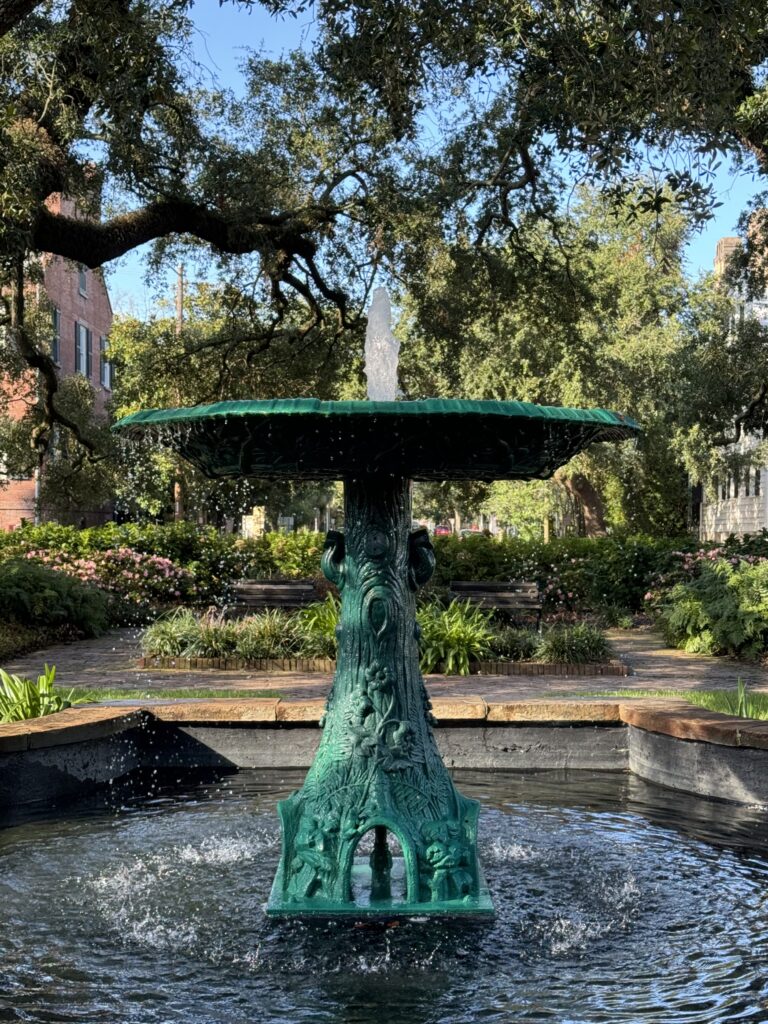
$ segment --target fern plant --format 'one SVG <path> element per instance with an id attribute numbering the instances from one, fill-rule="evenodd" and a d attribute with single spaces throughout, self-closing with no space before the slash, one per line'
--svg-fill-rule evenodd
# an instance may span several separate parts
<path id="1" fill-rule="evenodd" d="M 692 580 L 678 584 L 671 589 L 661 610 L 661 624 L 669 643 L 693 653 L 724 654 L 753 659 L 765 651 L 768 638 L 768 563 L 751 564 L 722 559 L 702 565 L 700 574 Z"/>
<path id="2" fill-rule="evenodd" d="M 197 631 L 191 639 L 185 653 L 190 657 L 213 658 L 227 657 L 235 654 L 237 646 L 237 629 L 234 623 L 226 620 L 222 612 L 211 611 L 200 616 L 197 621 Z"/>
<path id="3" fill-rule="evenodd" d="M 310 604 L 298 612 L 298 626 L 303 654 L 310 657 L 336 658 L 336 632 L 339 622 L 341 610 L 340 600 L 330 591 L 323 601 Z"/>
<path id="4" fill-rule="evenodd" d="M 610 660 L 611 650 L 610 645 L 602 632 L 594 626 L 584 623 L 569 627 L 555 627 L 549 630 L 541 637 L 536 652 L 536 660 L 540 662 L 570 664 L 602 663 Z"/>
<path id="5" fill-rule="evenodd" d="M 161 616 L 148 626 L 142 637 L 142 649 L 145 655 L 164 657 L 177 657 L 186 656 L 199 634 L 199 618 L 191 609 L 180 608 Z"/>
<path id="6" fill-rule="evenodd" d="M 512 661 L 529 661 L 534 658 L 540 641 L 539 634 L 533 629 L 516 627 L 508 625 L 500 628 L 495 634 L 492 641 L 492 656 L 500 659 Z"/>
<path id="7" fill-rule="evenodd" d="M 435 603 L 423 605 L 416 614 L 420 630 L 421 662 L 421 671 L 425 673 L 433 672 L 440 666 L 446 674 L 469 675 L 471 661 L 479 660 L 489 655 L 492 648 L 493 633 L 491 625 L 491 615 L 470 601 L 461 602 L 454 600 L 445 608 Z"/>
<path id="8" fill-rule="evenodd" d="M 267 609 L 259 613 L 240 620 L 235 626 L 237 655 L 246 660 L 285 658 L 295 656 L 301 652 L 301 638 L 298 618 L 280 609 Z"/>

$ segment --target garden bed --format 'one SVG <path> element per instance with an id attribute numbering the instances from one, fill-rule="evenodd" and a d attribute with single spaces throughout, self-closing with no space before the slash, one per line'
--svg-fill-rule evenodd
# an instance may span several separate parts
<path id="1" fill-rule="evenodd" d="M 336 665 L 334 660 L 315 658 L 283 658 L 243 659 L 235 657 L 207 658 L 201 657 L 151 656 L 140 657 L 138 664 L 139 669 L 194 670 L 206 670 L 279 672 L 334 673 Z"/>

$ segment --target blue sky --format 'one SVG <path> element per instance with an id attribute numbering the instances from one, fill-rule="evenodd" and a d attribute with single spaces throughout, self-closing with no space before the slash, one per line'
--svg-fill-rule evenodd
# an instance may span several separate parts
<path id="1" fill-rule="evenodd" d="M 267 51 L 275 55 L 306 42 L 313 35 L 313 18 L 311 10 L 297 18 L 275 18 L 258 5 L 250 9 L 243 9 L 228 1 L 221 8 L 215 0 L 199 0 L 191 12 L 195 25 L 195 58 L 216 77 L 218 84 L 239 91 L 242 84 L 239 66 L 248 49 Z M 712 268 L 716 244 L 721 236 L 736 234 L 736 222 L 749 201 L 761 188 L 747 172 L 734 173 L 724 164 L 715 177 L 715 189 L 721 205 L 713 218 L 690 242 L 687 253 L 688 270 L 693 277 Z M 157 288 L 144 285 L 143 252 L 142 248 L 116 262 L 107 273 L 114 310 L 146 317 L 156 308 Z M 174 276 L 169 274 L 166 288 L 160 288 L 171 300 Z"/>

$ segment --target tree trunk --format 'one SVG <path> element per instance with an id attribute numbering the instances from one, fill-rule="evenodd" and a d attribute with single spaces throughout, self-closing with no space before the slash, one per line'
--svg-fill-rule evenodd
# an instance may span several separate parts
<path id="1" fill-rule="evenodd" d="M 584 520 L 585 536 L 590 537 L 605 536 L 607 532 L 605 520 L 604 504 L 596 489 L 584 474 L 578 473 L 571 476 L 563 477 L 562 482 L 569 494 L 578 501 L 581 506 Z"/>
<path id="2" fill-rule="evenodd" d="M 40 0 L 0 0 L 0 36 L 5 35 L 39 4 Z"/>
<path id="3" fill-rule="evenodd" d="M 184 498 L 183 487 L 181 481 L 177 479 L 173 485 L 174 517 L 174 522 L 179 522 L 184 520 L 185 516 Z"/>

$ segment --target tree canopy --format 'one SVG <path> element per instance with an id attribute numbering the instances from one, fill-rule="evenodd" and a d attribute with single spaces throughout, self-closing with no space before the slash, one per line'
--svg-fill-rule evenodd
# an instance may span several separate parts
<path id="1" fill-rule="evenodd" d="M 4 318 L 25 363 L 40 374 L 42 396 L 31 444 L 42 458 L 58 420 L 90 451 L 99 448 L 65 407 L 53 363 L 38 336 L 26 327 L 22 280 L 33 259 L 46 251 L 94 267 L 153 240 L 157 259 L 176 257 L 179 247 L 202 247 L 226 274 L 249 286 L 261 311 L 247 358 L 258 359 L 273 345 L 293 345 L 297 353 L 357 329 L 360 310 L 377 268 L 408 287 L 413 315 L 449 335 L 480 319 L 461 308 L 477 279 L 487 279 L 485 315 L 519 322 L 548 304 L 543 296 L 558 285 L 564 298 L 547 365 L 559 354 L 559 382 L 547 370 L 551 402 L 616 373 L 616 365 L 595 365 L 576 335 L 601 331 L 601 301 L 579 263 L 585 244 L 568 225 L 568 203 L 577 184 L 626 217 L 661 219 L 666 207 L 687 212 L 692 224 L 711 213 L 713 198 L 707 187 L 716 162 L 726 155 L 768 171 L 768 12 L 763 1 L 735 0 L 728 5 L 698 0 L 593 0 L 589 2 L 510 0 L 324 0 L 264 0 L 263 7 L 284 17 L 313 7 L 320 31 L 307 51 L 276 60 L 254 53 L 247 60 L 243 96 L 214 88 L 190 56 L 191 0 L 0 0 L 0 265 L 12 286 Z M 448 259 L 454 292 L 436 297 L 422 269 Z M 739 409 L 757 417 L 761 385 L 737 375 Z M 52 211 L 49 198 L 59 192 L 78 200 L 80 216 Z M 541 359 L 533 352 L 518 366 L 531 393 Z M 639 314 L 644 338 L 652 336 L 648 309 Z M 663 302 L 657 311 L 661 337 L 666 331 Z M 227 348 L 226 336 L 214 331 L 211 340 Z M 761 249 L 759 232 L 751 233 L 751 249 Z M 484 370 L 494 374 L 490 352 Z M 621 373 L 643 373 L 624 364 Z"/>

